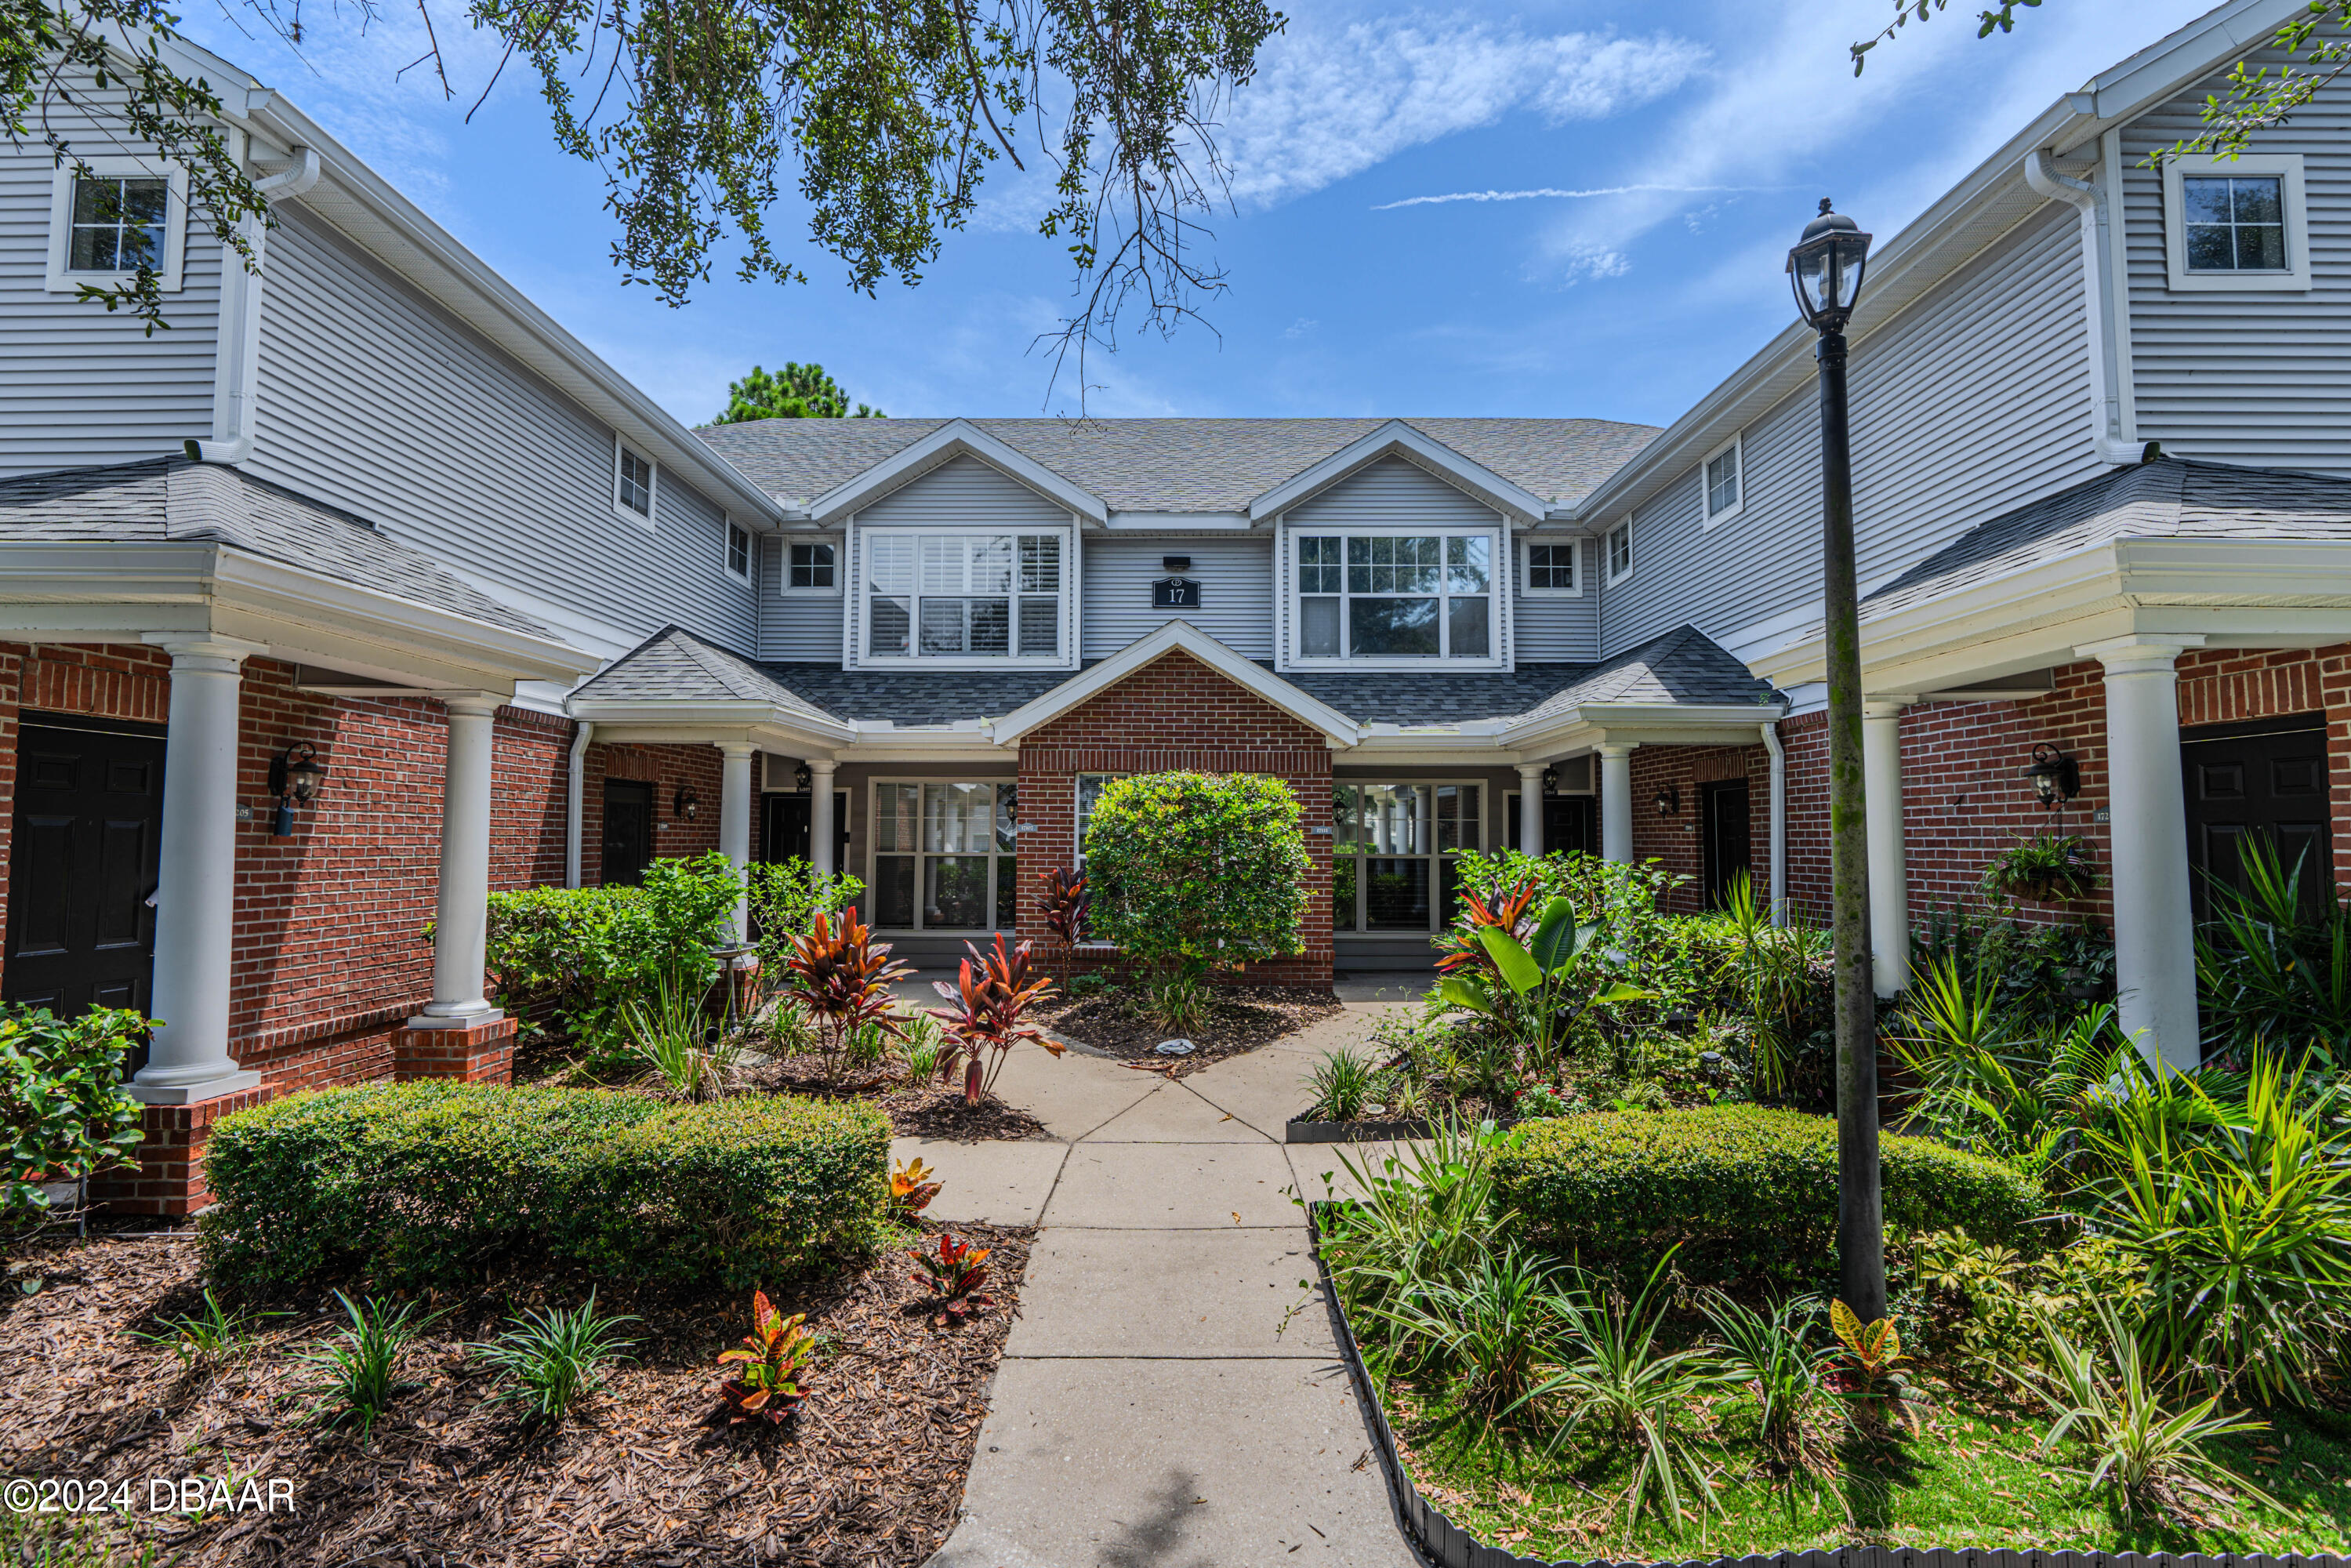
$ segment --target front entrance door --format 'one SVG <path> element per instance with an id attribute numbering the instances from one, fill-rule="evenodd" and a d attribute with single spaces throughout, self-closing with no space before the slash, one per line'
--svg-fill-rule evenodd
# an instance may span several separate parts
<path id="1" fill-rule="evenodd" d="M 811 796 L 772 792 L 765 796 L 761 860 L 772 862 L 792 859 L 811 860 Z M 847 868 L 849 832 L 846 792 L 835 792 L 835 843 L 833 864 L 837 871 Z"/>
<path id="2" fill-rule="evenodd" d="M 2253 838 L 2263 838 L 2285 871 L 2301 865 L 2301 889 L 2305 911 L 2316 912 L 2334 894 L 2325 715 L 2310 714 L 2282 719 L 2185 729 L 2181 737 L 2193 903 L 2198 919 L 2210 917 L 2213 884 L 2246 890 L 2245 850 Z"/>
<path id="3" fill-rule="evenodd" d="M 1742 779 L 1709 782 L 1700 785 L 1702 879 L 1707 908 L 1722 908 L 1732 876 L 1750 870 L 1749 783 Z"/>
<path id="4" fill-rule="evenodd" d="M 0 997 L 71 1017 L 92 1006 L 150 1009 L 155 921 L 150 900 L 157 886 L 165 753 L 164 733 L 157 727 L 29 713 L 21 719 L 10 858 L 6 946 Z"/>
<path id="5" fill-rule="evenodd" d="M 1596 855 L 1599 850 L 1593 799 L 1588 795 L 1548 797 L 1542 803 L 1546 853 L 1579 852 Z"/>
<path id="6" fill-rule="evenodd" d="M 643 781 L 607 779 L 604 782 L 604 804 L 601 881 L 607 884 L 640 885 L 653 856 L 653 785 Z"/>

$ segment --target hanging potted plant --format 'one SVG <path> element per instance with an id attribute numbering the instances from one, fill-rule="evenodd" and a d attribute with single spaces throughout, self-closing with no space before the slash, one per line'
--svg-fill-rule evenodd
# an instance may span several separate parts
<path id="1" fill-rule="evenodd" d="M 2020 841 L 1989 862 L 1980 883 L 1985 892 L 1999 899 L 2045 902 L 2074 902 L 2090 897 L 2099 883 L 2093 847 L 2079 835 L 2042 832 Z"/>

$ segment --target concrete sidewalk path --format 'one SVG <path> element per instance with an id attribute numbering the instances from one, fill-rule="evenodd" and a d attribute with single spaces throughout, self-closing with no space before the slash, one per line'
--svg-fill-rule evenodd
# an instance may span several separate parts
<path id="1" fill-rule="evenodd" d="M 1008 1062 L 1000 1092 L 1046 1123 L 1052 1141 L 970 1145 L 902 1140 L 899 1153 L 920 1153 L 946 1181 L 933 1218 L 1040 1224 L 957 1526 L 932 1568 L 1233 1568 L 1278 1563 L 1407 1568 L 1420 1561 L 1400 1534 L 1359 1403 L 1337 1352 L 1322 1297 L 1300 1289 L 1314 1274 L 1302 1213 L 1290 1201 L 1299 1168 L 1280 1142 L 1284 1122 L 1304 1103 L 1300 1079 L 1318 1051 L 1361 1040 L 1394 1004 L 1364 1001 L 1283 1041 L 1172 1082 L 1096 1057 L 1023 1052 Z"/>

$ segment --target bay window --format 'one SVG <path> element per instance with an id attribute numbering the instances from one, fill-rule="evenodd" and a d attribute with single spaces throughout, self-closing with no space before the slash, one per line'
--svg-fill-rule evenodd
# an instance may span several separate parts
<path id="1" fill-rule="evenodd" d="M 1063 657 L 1064 586 L 1062 535 L 1045 533 L 1004 534 L 878 528 L 865 534 L 866 653 L 871 658 L 1005 659 L 1059 662 Z"/>
<path id="2" fill-rule="evenodd" d="M 1017 785 L 1011 782 L 885 781 L 873 784 L 872 924 L 880 928 L 981 931 L 1016 926 L 1019 889 L 1017 858 Z"/>
<path id="3" fill-rule="evenodd" d="M 1458 854 L 1482 849 L 1482 788 L 1478 784 L 1341 783 L 1334 788 L 1333 925 L 1338 932 L 1434 932 L 1449 919 L 1458 886 Z"/>
<path id="4" fill-rule="evenodd" d="M 1490 531 L 1380 531 L 1302 532 L 1296 538 L 1295 656 L 1301 661 L 1385 659 L 1492 661 L 1499 645 L 1493 578 L 1499 536 Z"/>

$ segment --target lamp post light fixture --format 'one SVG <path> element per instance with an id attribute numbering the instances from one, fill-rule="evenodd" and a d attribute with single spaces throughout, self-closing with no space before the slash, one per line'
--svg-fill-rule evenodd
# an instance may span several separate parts
<path id="1" fill-rule="evenodd" d="M 294 808 L 298 805 L 308 806 L 315 800 L 319 787 L 328 769 L 315 761 L 316 748 L 308 742 L 296 742 L 271 761 L 268 784 L 277 801 L 272 829 L 273 837 L 289 837 L 294 831 Z"/>
<path id="2" fill-rule="evenodd" d="M 1860 296 L 1871 237 L 1824 199 L 1788 256 L 1787 270 L 1802 317 L 1816 332 L 1821 439 L 1823 611 L 1828 696 L 1829 789 L 1839 1139 L 1839 1296 L 1867 1324 L 1886 1316 L 1875 995 L 1870 937 L 1861 674 L 1844 329 Z"/>

